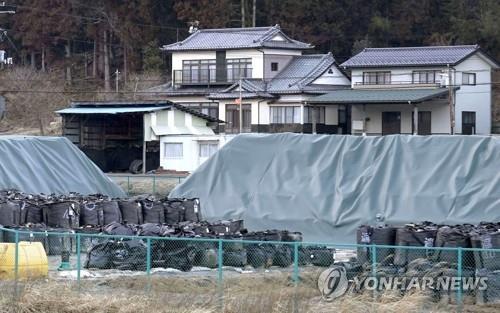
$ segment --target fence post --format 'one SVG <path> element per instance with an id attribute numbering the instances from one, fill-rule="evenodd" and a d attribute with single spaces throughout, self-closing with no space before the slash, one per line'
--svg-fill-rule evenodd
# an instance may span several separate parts
<path id="1" fill-rule="evenodd" d="M 81 280 L 80 282 L 81 276 L 81 238 L 80 233 L 77 233 L 76 236 L 76 250 L 77 258 L 76 262 L 77 270 L 77 282 L 78 292 L 80 292 L 80 287 Z"/>
<path id="2" fill-rule="evenodd" d="M 457 275 L 460 281 L 460 285 L 457 291 L 457 311 L 462 313 L 463 295 L 462 291 L 463 285 L 463 259 L 462 261 L 463 256 L 463 252 L 462 247 L 458 247 L 457 252 Z"/>
<path id="3" fill-rule="evenodd" d="M 149 293 L 151 289 L 151 238 L 149 237 L 145 240 L 147 241 L 147 245 L 146 264 L 146 271 L 148 280 L 147 283 L 147 292 Z"/>
<path id="4" fill-rule="evenodd" d="M 371 255 L 372 275 L 376 280 L 377 274 L 377 246 L 375 245 L 371 245 Z M 373 293 L 373 297 L 376 298 L 377 294 L 377 288 L 374 288 Z"/>
<path id="5" fill-rule="evenodd" d="M 19 264 L 19 233 L 16 229 L 15 234 L 15 253 L 14 268 L 15 284 L 15 288 L 14 292 L 15 298 L 16 300 L 18 297 L 18 284 Z"/>
<path id="6" fill-rule="evenodd" d="M 299 269 L 298 254 L 299 256 L 298 249 L 298 242 L 295 242 L 294 245 L 294 266 L 293 277 L 294 285 L 297 286 L 299 281 Z"/>
<path id="7" fill-rule="evenodd" d="M 218 268 L 217 283 L 219 291 L 219 308 L 220 312 L 223 312 L 224 307 L 223 300 L 223 243 L 222 239 L 218 239 L 218 255 L 217 259 L 218 263 Z"/>
<path id="8" fill-rule="evenodd" d="M 153 192 L 151 193 L 156 194 L 156 176 L 153 176 Z"/>
<path id="9" fill-rule="evenodd" d="M 131 176 L 127 175 L 127 195 L 130 195 L 130 177 Z"/>

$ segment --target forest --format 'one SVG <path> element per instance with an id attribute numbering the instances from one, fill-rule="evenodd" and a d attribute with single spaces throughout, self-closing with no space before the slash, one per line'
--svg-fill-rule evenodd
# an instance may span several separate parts
<path id="1" fill-rule="evenodd" d="M 109 93 L 117 91 L 126 96 L 126 92 L 164 83 L 168 80 L 168 57 L 159 50 L 162 45 L 185 39 L 189 35 L 188 29 L 192 22 L 199 21 L 199 28 L 268 26 L 278 24 L 293 38 L 314 44 L 316 52 L 331 52 L 340 63 L 366 47 L 468 44 L 478 44 L 493 57 L 500 60 L 500 0 L 256 0 L 18 0 L 5 2 L 16 7 L 16 14 L 0 14 L 2 30 L 0 48 L 6 51 L 6 55 L 13 58 L 13 65 L 0 75 L 5 82 L 0 92 L 25 93 L 27 89 L 50 89 L 60 93 L 58 103 L 69 98 L 96 98 L 96 92 Z M 17 95 L 29 102 L 30 95 Z"/>

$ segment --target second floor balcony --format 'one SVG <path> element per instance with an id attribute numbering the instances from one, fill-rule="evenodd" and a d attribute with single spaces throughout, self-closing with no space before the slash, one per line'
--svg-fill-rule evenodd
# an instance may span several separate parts
<path id="1" fill-rule="evenodd" d="M 177 87 L 184 85 L 204 85 L 208 86 L 213 85 L 227 85 L 236 82 L 240 79 L 248 78 L 252 78 L 252 68 L 248 67 L 242 68 L 227 68 L 227 67 L 220 69 L 214 68 L 204 69 L 192 68 L 193 67 L 186 69 L 173 71 L 173 85 Z"/>

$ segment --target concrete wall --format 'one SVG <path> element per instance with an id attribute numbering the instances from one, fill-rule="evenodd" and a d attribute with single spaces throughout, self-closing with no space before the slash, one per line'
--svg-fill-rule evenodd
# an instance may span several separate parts
<path id="1" fill-rule="evenodd" d="M 365 122 L 365 132 L 369 135 L 382 135 L 382 112 L 401 112 L 401 134 L 412 134 L 412 118 L 413 106 L 404 104 L 388 104 L 374 105 L 370 104 L 368 105 L 352 105 L 352 121 L 371 119 L 367 122 Z M 438 100 L 416 105 L 420 111 L 431 111 L 431 130 L 432 134 L 450 134 L 450 126 L 448 106 L 446 101 Z"/>

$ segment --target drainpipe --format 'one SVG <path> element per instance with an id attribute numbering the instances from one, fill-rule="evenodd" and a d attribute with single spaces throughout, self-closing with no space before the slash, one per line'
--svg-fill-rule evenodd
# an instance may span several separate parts
<path id="1" fill-rule="evenodd" d="M 413 117 L 412 121 L 413 127 L 413 135 L 417 135 L 418 133 L 418 108 L 416 104 L 414 104 L 413 107 Z M 408 101 L 408 104 L 410 105 L 413 103 L 410 101 Z"/>

